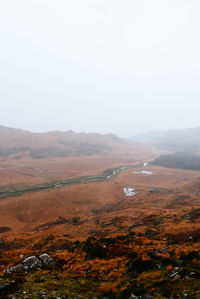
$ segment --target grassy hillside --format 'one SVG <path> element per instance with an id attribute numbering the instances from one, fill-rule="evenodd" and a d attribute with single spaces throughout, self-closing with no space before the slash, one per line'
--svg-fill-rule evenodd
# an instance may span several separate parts
<path id="1" fill-rule="evenodd" d="M 5 158 L 9 157 L 17 159 L 20 159 L 25 157 L 37 159 L 53 157 L 66 157 L 71 156 L 92 155 L 102 153 L 114 149 L 124 147 L 129 143 L 121 139 L 118 136 L 111 134 L 104 135 L 95 133 L 90 134 L 80 133 L 76 133 L 72 131 L 62 132 L 57 131 L 45 133 L 34 133 L 26 131 L 3 127 L 4 126 L 0 126 L 0 156 Z"/>
<path id="2" fill-rule="evenodd" d="M 157 158 L 151 163 L 154 165 L 162 166 L 172 168 L 178 168 L 194 170 L 200 170 L 200 156 L 199 156 L 196 154 L 189 152 L 178 152 L 178 153 L 167 155 L 163 155 L 158 158 Z"/>

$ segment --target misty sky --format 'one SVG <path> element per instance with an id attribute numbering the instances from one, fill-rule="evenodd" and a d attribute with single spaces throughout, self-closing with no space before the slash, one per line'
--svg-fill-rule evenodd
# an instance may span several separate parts
<path id="1" fill-rule="evenodd" d="M 200 21 L 200 0 L 61 0 L 5 0 L 0 3 L 0 125 L 26 129 L 32 131 L 69 130 L 106 133 L 113 132 L 123 137 L 146 131 L 162 129 L 194 127 L 200 126 Z"/>

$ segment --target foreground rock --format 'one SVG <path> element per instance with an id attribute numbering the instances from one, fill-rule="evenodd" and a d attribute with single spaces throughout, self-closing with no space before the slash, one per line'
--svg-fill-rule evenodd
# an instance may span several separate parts
<path id="1" fill-rule="evenodd" d="M 42 267 L 45 268 L 43 267 L 48 268 L 54 268 L 55 264 L 54 260 L 47 254 L 46 253 L 41 255 L 40 254 L 39 258 L 42 263 Z"/>
<path id="2" fill-rule="evenodd" d="M 9 282 L 11 283 L 5 283 L 0 285 L 0 296 L 5 294 L 14 290 L 15 286 L 15 282 L 13 281 Z"/>
<path id="3" fill-rule="evenodd" d="M 47 254 L 41 254 L 38 259 L 36 256 L 31 256 L 27 258 L 15 266 L 13 266 L 4 270 L 3 275 L 6 276 L 13 274 L 11 273 L 28 272 L 34 270 L 36 270 L 42 268 L 47 268 L 49 269 L 54 268 L 55 264 L 55 263 L 51 257 Z"/>

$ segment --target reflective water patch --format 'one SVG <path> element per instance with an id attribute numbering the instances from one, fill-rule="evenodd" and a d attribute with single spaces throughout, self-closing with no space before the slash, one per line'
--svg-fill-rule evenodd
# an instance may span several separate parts
<path id="1" fill-rule="evenodd" d="M 133 188 L 124 188 L 124 192 L 126 196 L 132 196 L 136 195 L 136 191 L 135 193 Z"/>

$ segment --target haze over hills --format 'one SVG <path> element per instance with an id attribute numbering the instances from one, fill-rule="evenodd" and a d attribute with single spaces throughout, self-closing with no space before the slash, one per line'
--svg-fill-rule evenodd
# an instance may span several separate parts
<path id="1" fill-rule="evenodd" d="M 154 131 L 137 135 L 132 137 L 128 138 L 128 140 L 136 142 L 140 142 L 146 144 L 150 144 L 155 146 L 161 149 L 175 152 L 182 151 L 186 151 L 199 152 L 200 150 L 200 127 L 196 127 L 198 128 L 183 129 L 164 131 Z"/>
<path id="2" fill-rule="evenodd" d="M 113 134 L 108 134 L 104 135 L 96 133 L 76 133 L 72 131 L 61 132 L 57 131 L 53 131 L 45 133 L 34 133 L 27 131 L 0 126 L 0 157 L 11 157 L 16 159 L 20 159 L 25 157 L 38 158 L 61 157 L 75 156 L 84 155 L 92 155 L 101 153 L 109 151 L 113 149 L 121 148 L 125 148 L 131 142 L 124 140 Z"/>

